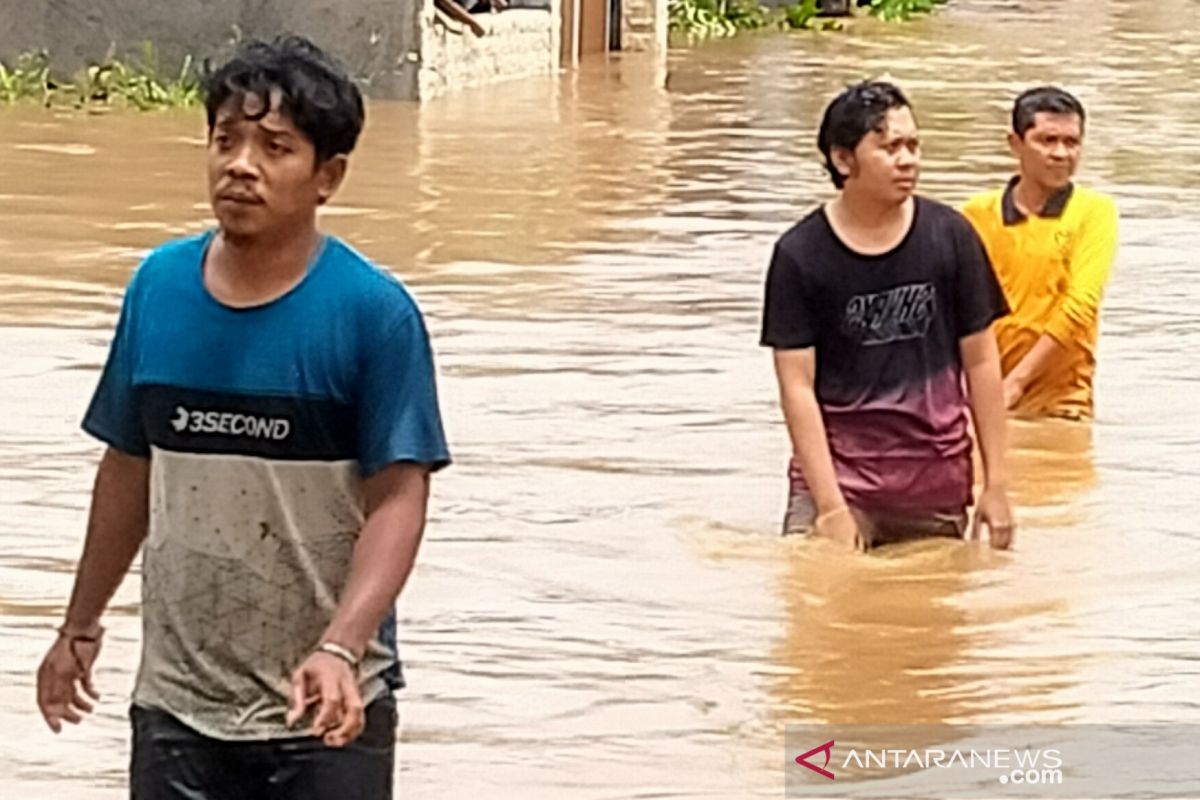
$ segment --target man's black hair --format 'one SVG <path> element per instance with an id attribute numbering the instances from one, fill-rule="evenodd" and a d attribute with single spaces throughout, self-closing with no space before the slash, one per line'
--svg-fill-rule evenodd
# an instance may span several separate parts
<path id="1" fill-rule="evenodd" d="M 890 83 L 878 81 L 864 81 L 850 86 L 835 98 L 825 110 L 818 136 L 818 147 L 825 160 L 825 166 L 835 186 L 840 189 L 844 186 L 845 178 L 837 169 L 832 158 L 832 149 L 843 148 L 853 151 L 867 134 L 873 131 L 882 132 L 888 110 L 899 108 L 911 108 L 909 101 L 898 87 Z"/>
<path id="2" fill-rule="evenodd" d="M 338 63 L 308 39 L 297 36 L 286 36 L 268 42 L 252 41 L 241 46 L 233 58 L 205 78 L 204 92 L 209 132 L 214 128 L 218 111 L 230 98 L 253 96 L 261 99 L 261 110 L 247 116 L 251 119 L 260 119 L 271 111 L 272 95 L 278 89 L 278 107 L 314 145 L 318 165 L 336 155 L 349 154 L 354 148 L 363 127 L 365 114 L 361 92 Z"/>
<path id="3" fill-rule="evenodd" d="M 1079 116 L 1081 131 L 1086 120 L 1084 107 L 1076 97 L 1062 89 L 1052 86 L 1041 86 L 1024 91 L 1015 100 L 1012 112 L 1012 122 L 1013 130 L 1018 136 L 1023 138 L 1027 131 L 1034 126 L 1036 113 L 1043 112 L 1057 114 L 1073 114 Z"/>

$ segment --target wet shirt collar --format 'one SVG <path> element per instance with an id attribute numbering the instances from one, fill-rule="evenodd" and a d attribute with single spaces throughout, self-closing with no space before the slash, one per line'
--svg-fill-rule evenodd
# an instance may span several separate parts
<path id="1" fill-rule="evenodd" d="M 1017 207 L 1014 197 L 1014 191 L 1020 176 L 1014 176 L 1009 182 L 1002 196 L 1001 206 L 1003 222 L 1007 226 L 1018 224 L 1026 219 L 1026 215 Z M 1050 196 L 1037 215 L 1044 218 L 1061 218 L 1066 206 L 1072 195 L 1074 187 L 1072 183 L 1068 184 Z"/>

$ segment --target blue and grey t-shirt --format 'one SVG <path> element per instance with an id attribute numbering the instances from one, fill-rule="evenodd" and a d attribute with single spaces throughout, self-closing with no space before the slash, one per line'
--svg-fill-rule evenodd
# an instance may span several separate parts
<path id="1" fill-rule="evenodd" d="M 302 282 L 275 302 L 240 310 L 218 303 L 203 286 L 202 263 L 212 232 L 165 245 L 148 256 L 129 285 L 107 363 L 83 425 L 86 431 L 121 451 L 151 457 L 149 528 L 143 564 L 144 646 L 133 703 L 166 711 L 201 733 L 222 739 L 262 739 L 301 735 L 284 727 L 290 674 L 319 642 L 348 580 L 352 552 L 365 520 L 362 481 L 392 462 L 416 462 L 437 469 L 450 463 L 438 407 L 431 350 L 420 311 L 402 284 L 335 238 L 327 236 Z M 360 672 L 365 703 L 400 684 L 393 615 L 369 647 Z"/>

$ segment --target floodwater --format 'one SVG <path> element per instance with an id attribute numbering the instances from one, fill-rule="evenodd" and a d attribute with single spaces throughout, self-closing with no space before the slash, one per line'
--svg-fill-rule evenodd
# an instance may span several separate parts
<path id="1" fill-rule="evenodd" d="M 1191 255 L 1200 251 L 1200 40 L 1200 5 L 1188 0 L 955 0 L 936 16 L 904 25 L 863 24 L 844 34 L 759 34 L 672 52 L 667 73 L 629 55 L 558 78 L 512 83 L 416 106 L 375 103 L 347 186 L 323 224 L 402 276 L 422 303 L 434 337 L 456 466 L 436 478 L 432 523 L 417 572 L 402 599 L 402 645 L 411 686 L 403 695 L 398 796 L 413 799 L 775 798 L 783 793 L 783 727 L 790 722 L 927 723 L 1200 722 L 1200 630 L 1198 501 L 1200 301 Z M 1003 141 L 1008 103 L 1021 87 L 1054 80 L 1078 91 L 1092 115 L 1081 181 L 1116 194 L 1122 211 L 1122 249 L 1104 310 L 1095 424 L 1014 423 L 1012 433 L 1020 538 L 1010 554 L 941 541 L 853 557 L 778 538 L 787 451 L 768 355 L 756 346 L 762 274 L 775 236 L 830 192 L 812 147 L 818 112 L 845 81 L 887 73 L 909 90 L 925 133 L 924 193 L 954 203 L 1005 180 L 1011 165 Z M 128 751 L 126 709 L 139 636 L 136 575 L 117 593 L 97 679 L 107 699 L 85 725 L 53 738 L 33 709 L 33 673 L 70 590 L 98 447 L 76 428 L 103 359 L 123 286 L 147 247 L 207 226 L 200 113 L 94 116 L 0 109 L 0 739 L 0 798 L 122 798 Z"/>

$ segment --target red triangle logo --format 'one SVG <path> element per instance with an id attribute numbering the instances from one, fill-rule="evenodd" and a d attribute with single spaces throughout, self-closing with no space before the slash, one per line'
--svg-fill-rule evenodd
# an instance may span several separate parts
<path id="1" fill-rule="evenodd" d="M 835 740 L 831 740 L 802 754 L 795 759 L 796 763 L 831 780 L 835 780 L 835 775 L 827 769 L 831 759 L 832 749 L 835 744 Z M 809 758 L 821 752 L 825 753 L 825 760 L 823 765 L 819 767 L 808 761 Z"/>

